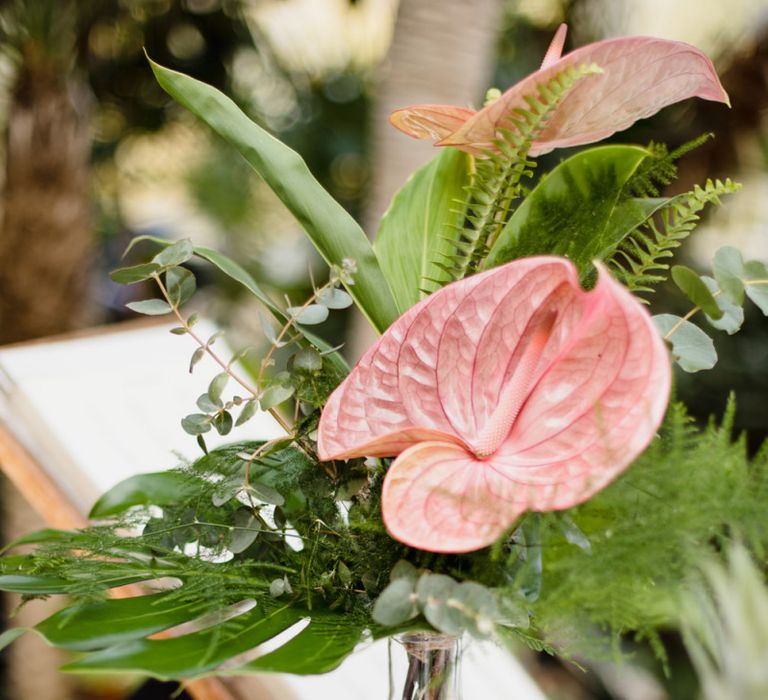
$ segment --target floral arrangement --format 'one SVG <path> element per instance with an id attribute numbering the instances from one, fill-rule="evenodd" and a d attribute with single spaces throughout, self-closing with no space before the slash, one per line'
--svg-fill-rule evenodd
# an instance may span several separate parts
<path id="1" fill-rule="evenodd" d="M 604 654 L 629 634 L 649 641 L 663 659 L 658 628 L 677 622 L 676 602 L 695 559 L 737 537 L 748 546 L 766 544 L 764 500 L 768 486 L 768 453 L 748 461 L 743 440 L 730 439 L 731 408 L 721 427 L 696 428 L 670 393 L 672 360 L 688 372 L 711 368 L 717 360 L 711 339 L 692 318 L 733 334 L 743 322 L 745 295 L 768 316 L 768 269 L 727 246 L 716 253 L 711 278 L 669 260 L 694 228 L 703 209 L 738 188 L 731 180 L 709 182 L 670 198 L 660 193 L 677 176 L 676 161 L 709 135 L 670 152 L 664 145 L 605 145 L 580 150 L 534 181 L 538 156 L 554 149 L 594 143 L 675 102 L 692 97 L 729 103 L 709 59 L 689 44 L 643 37 L 605 40 L 563 55 L 564 25 L 548 50 L 540 69 L 503 93 L 491 90 L 482 110 L 425 104 L 395 111 L 391 123 L 412 137 L 436 139 L 438 154 L 403 185 L 381 222 L 374 243 L 315 180 L 299 156 L 253 123 L 226 97 L 200 82 L 152 63 L 160 86 L 238 149 L 292 212 L 330 267 L 329 279 L 301 304 L 278 306 L 240 264 L 209 248 L 142 237 L 133 242 L 158 250 L 148 261 L 112 273 L 121 284 L 155 281 L 160 296 L 129 304 L 138 313 L 176 317 L 174 332 L 196 343 L 189 370 L 207 355 L 222 367 L 181 425 L 201 444 L 201 459 L 177 469 L 133 477 L 104 495 L 92 508 L 93 527 L 73 532 L 45 530 L 15 543 L 36 545 L 31 553 L 4 556 L 0 588 L 34 597 L 67 593 L 72 602 L 34 629 L 52 644 L 84 653 L 65 668 L 78 671 L 135 671 L 162 678 L 185 679 L 215 673 L 285 672 L 309 674 L 333 670 L 362 640 L 418 631 L 519 641 L 554 654 Z M 262 301 L 269 351 L 247 371 L 202 336 L 183 307 L 195 292 L 195 276 L 185 265 L 193 256 L 205 260 Z M 354 302 L 381 336 L 354 368 L 310 328 Z M 286 433 L 279 439 L 207 450 L 205 433 L 227 435 L 259 410 L 271 411 Z M 650 315 L 647 305 L 656 285 L 670 278 L 692 302 L 688 315 Z M 104 597 L 114 587 L 171 578 L 178 584 L 124 599 Z M 280 647 L 261 656 L 247 653 L 303 620 L 309 623 Z M 184 634 L 160 639 L 152 635 L 192 621 Z"/>

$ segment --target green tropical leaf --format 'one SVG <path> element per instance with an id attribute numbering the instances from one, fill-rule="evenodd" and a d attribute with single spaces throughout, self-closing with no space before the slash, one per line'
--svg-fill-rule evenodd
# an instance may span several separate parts
<path id="1" fill-rule="evenodd" d="M 89 518 L 100 519 L 120 514 L 132 507 L 142 505 L 154 505 L 161 506 L 175 503 L 199 491 L 200 486 L 195 476 L 175 471 L 163 471 L 135 475 L 120 482 L 100 497 L 90 511 Z"/>
<path id="2" fill-rule="evenodd" d="M 90 651 L 141 638 L 183 623 L 198 616 L 204 611 L 200 602 L 181 599 L 175 595 L 164 592 L 156 594 L 119 599 L 111 599 L 89 604 L 73 606 L 58 612 L 42 621 L 35 628 L 49 643 L 62 648 L 81 651 Z"/>
<path id="3" fill-rule="evenodd" d="M 326 612 L 312 614 L 312 618 L 306 628 L 276 650 L 235 669 L 233 673 L 258 672 L 280 672 L 304 675 L 324 673 L 334 669 L 351 653 L 361 637 L 363 628 L 359 623 L 341 615 Z"/>
<path id="4" fill-rule="evenodd" d="M 329 265 L 342 266 L 344 259 L 353 259 L 357 267 L 353 285 L 347 285 L 347 290 L 376 330 L 383 332 L 397 316 L 394 299 L 368 239 L 354 219 L 329 194 L 316 180 L 300 156 L 250 120 L 231 100 L 212 87 L 185 75 L 165 68 L 149 60 L 159 84 L 169 95 L 196 115 L 239 151 L 272 189 L 301 224 L 320 253 Z"/>
<path id="5" fill-rule="evenodd" d="M 64 666 L 62 670 L 76 672 L 132 672 L 148 674 L 164 680 L 196 678 L 209 674 L 224 662 L 265 642 L 296 623 L 304 616 L 301 611 L 286 605 L 268 613 L 259 606 L 212 628 L 168 639 L 153 640 L 143 639 L 120 643 L 91 653 Z"/>
<path id="6" fill-rule="evenodd" d="M 609 256 L 621 241 L 655 204 L 641 204 L 642 200 L 632 200 L 632 204 L 622 204 L 620 198 L 625 185 L 649 153 L 646 149 L 634 146 L 603 146 L 585 150 L 566 160 L 546 175 L 516 210 L 491 248 L 482 268 L 487 269 L 524 256 L 543 254 L 563 255 L 572 259 L 583 273 L 588 270 L 592 260 Z"/>
<path id="7" fill-rule="evenodd" d="M 374 244 L 374 249 L 391 289 L 400 312 L 404 312 L 422 298 L 424 290 L 433 291 L 451 279 L 441 267 L 456 245 L 452 241 L 457 227 L 461 225 L 463 217 L 459 203 L 464 197 L 464 189 L 468 182 L 468 156 L 460 151 L 446 147 L 430 162 L 413 173 L 394 197 L 389 208 L 382 219 Z"/>

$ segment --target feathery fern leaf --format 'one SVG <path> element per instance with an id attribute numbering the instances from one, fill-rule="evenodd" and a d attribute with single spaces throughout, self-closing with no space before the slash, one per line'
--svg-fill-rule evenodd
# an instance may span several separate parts
<path id="1" fill-rule="evenodd" d="M 673 257 L 673 252 L 694 230 L 700 219 L 700 212 L 709 204 L 720 204 L 720 196 L 738 191 L 740 185 L 726 178 L 725 182 L 707 180 L 704 187 L 696 185 L 692 191 L 676 197 L 658 213 L 658 220 L 649 219 L 625 239 L 609 262 L 609 266 L 617 277 L 632 291 L 650 293 L 654 291 L 653 286 L 665 280 L 669 266 L 664 260 Z"/>
<path id="2" fill-rule="evenodd" d="M 512 203 L 522 192 L 522 179 L 531 176 L 536 163 L 528 158 L 529 149 L 562 100 L 579 80 L 602 71 L 598 66 L 592 64 L 569 67 L 538 88 L 538 95 L 526 97 L 528 108 L 517 110 L 498 131 L 493 150 L 489 150 L 484 157 L 476 159 L 476 171 L 471 183 L 466 187 L 466 199 L 460 210 L 466 212 L 464 226 L 457 229 L 452 241 L 454 249 L 445 262 L 435 264 L 453 280 L 458 280 L 475 271 L 506 222 Z"/>

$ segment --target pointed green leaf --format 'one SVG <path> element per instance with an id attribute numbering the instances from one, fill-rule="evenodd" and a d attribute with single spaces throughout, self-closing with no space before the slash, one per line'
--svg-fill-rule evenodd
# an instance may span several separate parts
<path id="1" fill-rule="evenodd" d="M 258 407 L 258 402 L 254 400 L 251 400 L 245 403 L 235 423 L 235 427 L 242 425 L 252 417 L 254 416 L 256 411 Z"/>
<path id="2" fill-rule="evenodd" d="M 246 664 L 234 669 L 233 673 L 270 672 L 280 672 L 304 675 L 325 673 L 337 668 L 340 664 L 354 649 L 361 637 L 363 629 L 351 616 L 334 615 L 325 613 L 321 615 L 314 614 L 308 626 L 297 635 L 276 650 Z"/>
<path id="3" fill-rule="evenodd" d="M 147 280 L 151 278 L 153 274 L 160 270 L 160 266 L 154 263 L 144 264 L 116 269 L 109 274 L 113 281 L 120 284 L 128 285 Z"/>
<path id="4" fill-rule="evenodd" d="M 468 157 L 464 152 L 445 147 L 431 162 L 414 172 L 394 197 L 389 208 L 383 217 L 375 240 L 374 249 L 393 294 L 400 312 L 404 312 L 422 298 L 424 289 L 434 290 L 438 287 L 430 278 L 445 282 L 450 281 L 449 277 L 436 263 L 445 263 L 445 256 L 453 251 L 452 242 L 461 223 L 462 214 L 458 211 L 464 198 L 464 188 L 469 182 Z"/>
<path id="5" fill-rule="evenodd" d="M 177 307 L 182 305 L 192 297 L 196 289 L 196 280 L 194 274 L 190 271 L 182 267 L 173 267 L 166 272 L 166 288 L 171 299 Z"/>
<path id="6" fill-rule="evenodd" d="M 150 595 L 100 601 L 96 603 L 73 605 L 58 612 L 42 621 L 34 628 L 50 643 L 58 647 L 81 651 L 95 650 L 130 640 L 139 639 L 198 617 L 204 610 L 199 602 L 193 602 L 165 593 Z"/>
<path id="7" fill-rule="evenodd" d="M 152 262 L 162 267 L 170 267 L 180 265 L 187 261 L 193 254 L 193 247 L 192 242 L 188 239 L 184 239 L 171 244 L 162 250 L 153 258 Z"/>
<path id="8" fill-rule="evenodd" d="M 697 306 L 706 314 L 715 320 L 719 320 L 723 316 L 723 312 L 718 305 L 716 300 L 709 288 L 697 273 L 688 267 L 680 265 L 672 266 L 671 273 L 672 279 L 681 291 Z"/>
<path id="9" fill-rule="evenodd" d="M 259 400 L 262 410 L 268 410 L 280 404 L 290 398 L 294 393 L 296 389 L 292 386 L 285 386 L 278 383 L 267 388 L 261 395 Z"/>
<path id="10" fill-rule="evenodd" d="M 196 678 L 208 674 L 230 658 L 256 647 L 294 624 L 302 618 L 300 611 L 284 606 L 266 614 L 260 606 L 217 626 L 215 630 L 205 630 L 169 639 L 155 640 L 146 639 L 124 642 L 89 654 L 64 666 L 62 670 L 78 672 L 128 672 L 144 673 L 164 680 Z"/>
<path id="11" fill-rule="evenodd" d="M 714 277 L 720 289 L 734 304 L 741 305 L 744 299 L 744 286 L 743 279 L 745 275 L 744 264 L 740 251 L 730 246 L 723 246 L 716 251 L 713 261 L 713 269 Z"/>
<path id="12" fill-rule="evenodd" d="M 0 651 L 3 650 L 17 639 L 30 630 L 24 627 L 15 627 L 5 630 L 0 636 Z"/>
<path id="13" fill-rule="evenodd" d="M 623 237 L 629 234 L 628 225 L 646 212 L 644 207 L 636 202 L 636 206 L 625 205 L 617 214 L 617 209 L 624 186 L 648 154 L 646 149 L 633 146 L 601 146 L 583 151 L 566 160 L 546 175 L 516 210 L 493 245 L 483 265 L 487 269 L 524 256 L 543 254 L 563 255 L 572 259 L 583 273 L 589 270 L 592 260 L 610 255 Z"/>
<path id="14" fill-rule="evenodd" d="M 148 315 L 163 315 L 171 312 L 171 308 L 166 301 L 159 299 L 151 299 L 147 300 L 126 303 L 126 307 L 137 313 Z"/>
<path id="15" fill-rule="evenodd" d="M 354 259 L 358 271 L 348 291 L 376 330 L 383 332 L 398 315 L 393 298 L 369 241 L 357 223 L 328 193 L 315 179 L 300 156 L 254 123 L 228 98 L 210 86 L 149 61 L 158 82 L 168 94 L 191 111 L 236 148 L 262 177 L 301 224 L 320 253 L 328 264 L 342 265 L 345 258 Z"/>
<path id="16" fill-rule="evenodd" d="M 162 471 L 152 473 L 138 474 L 121 481 L 98 499 L 89 513 L 89 518 L 100 519 L 120 514 L 132 507 L 142 505 L 154 505 L 161 506 L 176 503 L 199 491 L 200 483 L 196 477 L 176 471 Z"/>
<path id="17" fill-rule="evenodd" d="M 717 363 L 717 355 L 711 338 L 695 325 L 672 314 L 662 314 L 652 317 L 662 337 L 674 330 L 668 339 L 672 346 L 672 355 L 676 362 L 684 371 L 692 373 L 706 369 L 711 369 Z"/>
<path id="18" fill-rule="evenodd" d="M 229 380 L 229 374 L 226 372 L 221 372 L 215 376 L 209 385 L 207 394 L 209 399 L 215 406 L 219 407 L 223 405 L 221 397 L 222 393 L 226 386 Z"/>

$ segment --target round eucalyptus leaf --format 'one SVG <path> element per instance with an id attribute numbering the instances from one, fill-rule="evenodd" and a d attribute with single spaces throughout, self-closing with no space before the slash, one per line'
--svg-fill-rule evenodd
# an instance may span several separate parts
<path id="1" fill-rule="evenodd" d="M 372 615 L 374 620 L 380 624 L 387 626 L 395 626 L 401 624 L 414 617 L 419 613 L 415 603 L 416 596 L 414 591 L 412 582 L 406 579 L 397 579 L 389 584 L 382 592 L 374 604 Z"/>
<path id="2" fill-rule="evenodd" d="M 745 274 L 744 263 L 740 251 L 730 246 L 723 246 L 716 251 L 713 261 L 713 267 L 714 277 L 719 288 L 732 303 L 740 306 L 744 300 L 744 287 L 743 278 Z"/>
<path id="3" fill-rule="evenodd" d="M 737 332 L 742 326 L 744 319 L 744 311 L 742 307 L 731 300 L 725 293 L 721 293 L 716 297 L 716 301 L 723 313 L 721 319 L 715 319 L 706 314 L 707 321 L 715 328 L 726 332 L 731 335 Z M 702 279 L 712 293 L 716 293 L 719 289 L 717 281 L 713 278 L 704 275 Z"/>
<path id="4" fill-rule="evenodd" d="M 658 329 L 663 336 L 675 329 L 668 339 L 672 346 L 672 355 L 679 366 L 685 371 L 692 373 L 706 369 L 711 369 L 717 363 L 717 355 L 711 338 L 699 328 L 691 323 L 671 314 L 661 314 L 653 317 L 655 323 Z"/>
<path id="5" fill-rule="evenodd" d="M 745 265 L 746 294 L 760 309 L 764 315 L 768 316 L 768 268 L 762 262 L 756 261 L 749 261 Z"/>

